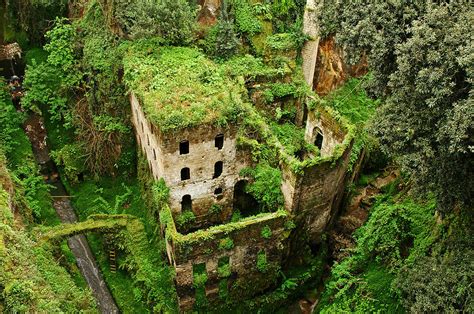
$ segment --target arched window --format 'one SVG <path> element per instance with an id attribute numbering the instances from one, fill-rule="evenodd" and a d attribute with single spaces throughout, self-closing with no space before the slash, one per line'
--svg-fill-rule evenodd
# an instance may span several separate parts
<path id="1" fill-rule="evenodd" d="M 185 140 L 184 140 L 180 142 L 179 147 L 180 155 L 188 154 L 189 152 L 189 141 Z"/>
<path id="2" fill-rule="evenodd" d="M 324 138 L 322 134 L 322 131 L 318 128 L 316 128 L 315 133 L 316 131 L 316 135 L 314 143 L 315 146 L 318 147 L 319 150 L 321 150 L 323 143 Z"/>
<path id="3" fill-rule="evenodd" d="M 190 179 L 190 169 L 188 167 L 184 167 L 186 168 L 181 169 L 181 179 L 182 181 Z"/>
<path id="4" fill-rule="evenodd" d="M 188 210 L 192 210 L 192 199 L 190 195 L 188 194 L 187 194 L 182 197 L 181 206 L 181 210 L 182 212 Z"/>
<path id="5" fill-rule="evenodd" d="M 223 170 L 223 162 L 221 161 L 219 161 L 215 163 L 214 168 L 214 173 L 213 178 L 217 178 L 222 174 Z"/>
<path id="6" fill-rule="evenodd" d="M 218 134 L 215 139 L 215 147 L 219 150 L 221 150 L 223 148 L 224 142 L 224 135 L 222 134 Z"/>

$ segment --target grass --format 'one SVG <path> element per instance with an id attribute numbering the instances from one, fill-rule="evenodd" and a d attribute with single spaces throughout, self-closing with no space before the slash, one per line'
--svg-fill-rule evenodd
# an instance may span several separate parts
<path id="1" fill-rule="evenodd" d="M 202 124 L 216 124 L 224 127 L 228 122 L 236 120 L 243 111 L 241 95 L 243 90 L 242 84 L 229 78 L 225 72 L 225 68 L 206 58 L 204 54 L 195 49 L 180 47 L 159 47 L 151 41 L 147 42 L 140 41 L 133 44 L 124 58 L 125 81 L 128 87 L 139 96 L 148 119 L 164 132 L 196 126 Z"/>

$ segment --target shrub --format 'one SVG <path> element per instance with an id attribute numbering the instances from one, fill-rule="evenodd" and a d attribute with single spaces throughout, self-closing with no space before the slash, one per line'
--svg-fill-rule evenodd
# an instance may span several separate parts
<path id="1" fill-rule="evenodd" d="M 176 222 L 179 227 L 183 227 L 194 222 L 196 219 L 196 217 L 194 213 L 190 210 L 186 210 L 184 211 L 176 217 Z"/>
<path id="2" fill-rule="evenodd" d="M 234 243 L 232 239 L 228 237 L 227 238 L 221 239 L 219 243 L 219 249 L 231 250 L 234 246 Z"/>
<path id="3" fill-rule="evenodd" d="M 261 236 L 265 239 L 270 239 L 272 235 L 272 231 L 270 227 L 268 225 L 264 227 L 263 227 L 261 231 Z"/>

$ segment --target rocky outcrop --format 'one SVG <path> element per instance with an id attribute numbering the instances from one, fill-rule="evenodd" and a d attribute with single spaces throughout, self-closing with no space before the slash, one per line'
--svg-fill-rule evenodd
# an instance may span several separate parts
<path id="1" fill-rule="evenodd" d="M 344 62 L 344 58 L 343 49 L 342 49 L 336 45 L 334 37 L 331 36 L 324 39 L 319 42 L 317 55 L 314 72 L 313 85 L 313 89 L 320 95 L 326 95 L 344 83 L 349 77 L 358 77 L 367 73 L 367 62 L 364 56 L 359 63 L 355 65 L 349 65 Z"/>
<path id="2" fill-rule="evenodd" d="M 221 0 L 199 0 L 199 4 L 201 8 L 198 14 L 198 23 L 202 26 L 210 26 L 214 25 L 217 21 L 219 15 L 221 4 Z"/>

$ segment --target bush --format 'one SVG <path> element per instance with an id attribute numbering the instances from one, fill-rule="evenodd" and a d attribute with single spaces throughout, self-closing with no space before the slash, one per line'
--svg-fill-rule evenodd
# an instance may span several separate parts
<path id="1" fill-rule="evenodd" d="M 179 45 L 187 44 L 193 39 L 195 27 L 195 6 L 191 6 L 186 0 L 157 0 L 159 1 L 137 0 L 132 1 L 126 0 L 115 0 L 115 10 L 116 18 L 122 26 L 127 34 L 135 38 L 147 38 L 157 36 L 161 37 L 170 44 Z"/>
<path id="2" fill-rule="evenodd" d="M 221 239 L 219 243 L 219 249 L 227 250 L 231 250 L 234 246 L 234 243 L 232 239 L 228 237 L 227 238 Z"/>
<path id="3" fill-rule="evenodd" d="M 264 227 L 263 227 L 261 231 L 261 236 L 265 239 L 270 239 L 272 235 L 272 231 L 270 227 L 268 225 Z"/>
<path id="4" fill-rule="evenodd" d="M 280 188 L 282 179 L 281 171 L 277 168 L 273 168 L 267 164 L 260 164 L 253 168 L 246 168 L 241 171 L 241 175 L 250 177 L 253 179 L 251 183 L 246 186 L 246 192 L 250 193 L 257 200 L 264 210 L 270 211 L 274 210 L 283 205 L 283 201 L 284 201 L 282 192 Z"/>

